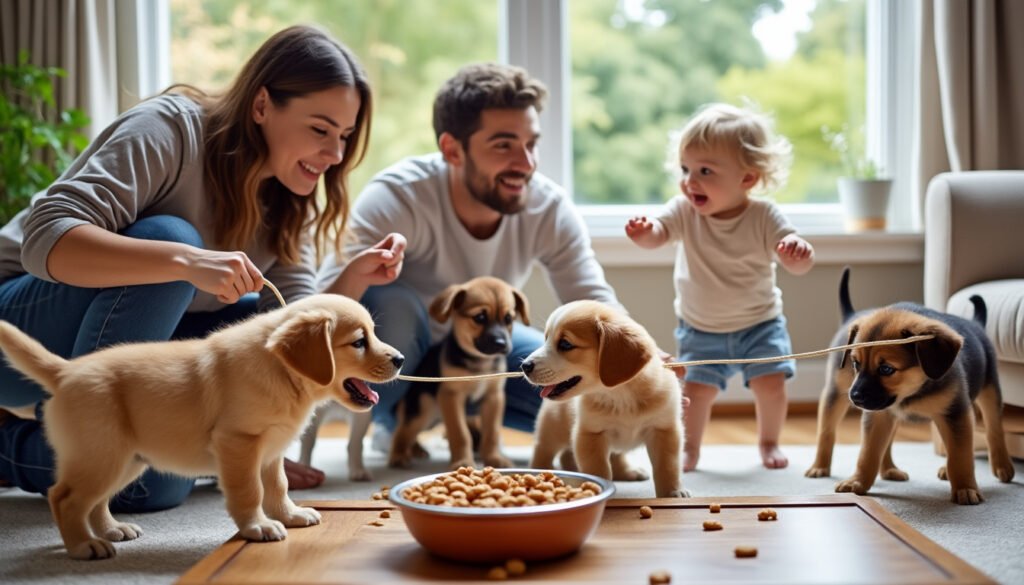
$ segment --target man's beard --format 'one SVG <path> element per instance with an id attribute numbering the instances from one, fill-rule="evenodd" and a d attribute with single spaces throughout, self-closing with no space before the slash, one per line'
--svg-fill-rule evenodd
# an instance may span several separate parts
<path id="1" fill-rule="evenodd" d="M 525 196 L 512 200 L 506 200 L 501 197 L 499 182 L 502 177 L 523 178 L 525 182 L 529 182 L 530 176 L 519 173 L 504 173 L 496 177 L 493 183 L 489 182 L 487 177 L 477 171 L 476 165 L 467 157 L 465 185 L 468 191 L 473 198 L 487 207 L 504 215 L 516 214 L 524 209 L 526 201 Z"/>

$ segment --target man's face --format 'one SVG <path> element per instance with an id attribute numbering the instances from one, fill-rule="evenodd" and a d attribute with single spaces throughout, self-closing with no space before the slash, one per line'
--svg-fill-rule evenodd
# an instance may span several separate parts
<path id="1" fill-rule="evenodd" d="M 470 136 L 466 153 L 463 177 L 465 186 L 473 198 L 501 214 L 515 214 L 522 210 L 526 203 L 526 188 L 537 166 L 537 143 L 540 136 L 539 115 L 533 106 L 523 109 L 494 109 L 484 110 L 481 115 L 481 127 Z"/>

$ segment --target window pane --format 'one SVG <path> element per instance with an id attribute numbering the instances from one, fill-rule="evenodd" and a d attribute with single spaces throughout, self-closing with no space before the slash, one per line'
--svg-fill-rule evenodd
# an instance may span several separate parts
<path id="1" fill-rule="evenodd" d="M 433 98 L 438 88 L 459 66 L 472 61 L 496 61 L 498 40 L 498 0 L 431 0 L 427 2 L 396 0 L 331 1 L 319 0 L 202 0 L 171 0 L 171 59 L 173 80 L 214 92 L 226 86 L 257 47 L 273 33 L 291 24 L 317 23 L 353 50 L 371 78 L 375 101 L 370 148 L 362 165 L 354 173 L 351 180 L 352 193 L 357 193 L 371 175 L 405 156 L 436 151 L 431 121 Z"/>
<path id="2" fill-rule="evenodd" d="M 822 127 L 862 129 L 865 116 L 865 0 L 577 0 L 570 3 L 570 41 L 572 65 L 573 184 L 578 201 L 593 203 L 642 203 L 663 201 L 679 191 L 665 168 L 669 132 L 678 129 L 701 104 L 718 100 L 741 105 L 749 98 L 760 110 L 774 115 L 778 131 L 794 144 L 794 161 L 787 185 L 773 197 L 780 203 L 836 202 L 835 180 L 841 173 L 839 158 L 823 137 Z"/>

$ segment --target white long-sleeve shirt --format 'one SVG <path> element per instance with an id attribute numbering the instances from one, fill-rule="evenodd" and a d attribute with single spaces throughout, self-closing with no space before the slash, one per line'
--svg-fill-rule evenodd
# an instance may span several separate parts
<path id="1" fill-rule="evenodd" d="M 589 237 L 578 213 L 563 189 L 546 177 L 535 172 L 528 186 L 525 208 L 520 213 L 503 216 L 497 232 L 488 239 L 479 239 L 470 234 L 456 216 L 450 199 L 448 166 L 440 154 L 405 159 L 376 175 L 358 197 L 349 221 L 354 241 L 345 247 L 345 254 L 349 257 L 375 244 L 392 232 L 402 233 L 408 240 L 403 269 L 398 281 L 415 290 L 426 305 L 446 287 L 480 276 L 495 276 L 520 289 L 526 282 L 535 261 L 546 269 L 549 282 L 561 302 L 583 299 L 592 299 L 618 305 L 615 295 L 594 255 Z M 320 288 L 326 288 L 337 278 L 343 265 L 329 257 L 319 274 Z M 443 334 L 443 328 L 435 325 L 433 333 L 436 340 Z"/>

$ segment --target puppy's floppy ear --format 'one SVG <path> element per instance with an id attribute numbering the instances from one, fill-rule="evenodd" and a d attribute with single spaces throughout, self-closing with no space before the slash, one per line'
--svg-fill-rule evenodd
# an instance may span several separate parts
<path id="1" fill-rule="evenodd" d="M 335 375 L 335 363 L 332 347 L 332 333 L 334 326 L 334 315 L 326 311 L 308 311 L 296 315 L 290 318 L 273 331 L 266 344 L 266 348 L 280 359 L 291 369 L 322 386 L 327 386 L 333 382 Z"/>
<path id="2" fill-rule="evenodd" d="M 623 383 L 636 376 L 639 372 L 653 356 L 651 351 L 641 335 L 622 323 L 599 321 L 597 325 L 600 338 L 598 353 L 599 374 L 602 384 L 608 387 L 613 387 Z"/>
<path id="3" fill-rule="evenodd" d="M 944 324 L 935 321 L 923 329 L 916 332 L 915 335 L 934 335 L 934 339 L 921 341 L 915 344 L 916 353 L 922 369 L 929 379 L 935 380 L 943 376 L 953 364 L 963 344 L 963 339 L 960 335 Z"/>
<path id="4" fill-rule="evenodd" d="M 517 289 L 513 289 L 513 294 L 515 301 L 516 312 L 519 318 L 524 325 L 530 325 L 528 303 L 524 294 Z"/>
<path id="5" fill-rule="evenodd" d="M 431 317 L 440 323 L 445 323 L 451 315 L 451 312 L 462 304 L 465 296 L 465 291 L 462 285 L 455 284 L 449 286 L 435 297 L 431 303 L 429 310 Z"/>
<path id="6" fill-rule="evenodd" d="M 855 322 L 850 325 L 849 333 L 846 345 L 853 344 L 859 330 L 859 323 Z M 839 368 L 843 370 L 852 350 L 848 349 L 843 352 Z"/>

